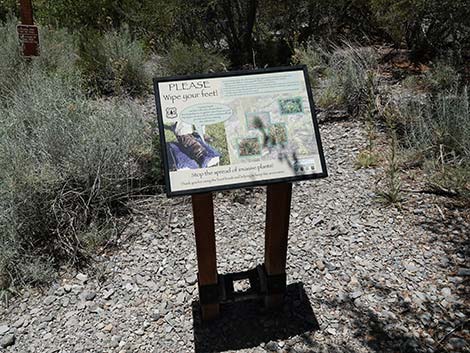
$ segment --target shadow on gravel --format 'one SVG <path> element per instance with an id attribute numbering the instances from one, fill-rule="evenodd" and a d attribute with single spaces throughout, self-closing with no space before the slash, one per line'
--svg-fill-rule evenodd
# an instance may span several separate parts
<path id="1" fill-rule="evenodd" d="M 195 351 L 199 353 L 206 352 L 215 352 L 228 351 L 256 347 L 265 342 L 283 340 L 293 336 L 319 330 L 319 326 L 312 309 L 302 283 L 295 283 L 287 286 L 287 290 L 284 305 L 280 310 L 268 311 L 264 309 L 260 301 L 242 301 L 221 306 L 221 317 L 215 321 L 206 323 L 201 321 L 198 301 L 192 302 L 195 347 Z"/>
<path id="2" fill-rule="evenodd" d="M 381 353 L 401 353 L 442 352 L 439 347 L 433 347 L 426 344 L 426 343 L 410 334 L 405 334 L 401 329 L 406 322 L 399 319 L 385 319 L 380 317 L 370 309 L 356 307 L 350 299 L 345 301 L 323 301 L 326 306 L 338 308 L 339 306 L 343 314 L 353 318 L 351 330 L 351 334 L 365 346 L 374 352 Z M 315 348 L 315 342 L 306 342 L 304 338 L 305 343 L 311 348 Z M 336 348 L 326 352 L 344 352 L 338 347 L 333 347 Z M 415 313 L 409 311 L 408 315 L 414 315 Z"/>

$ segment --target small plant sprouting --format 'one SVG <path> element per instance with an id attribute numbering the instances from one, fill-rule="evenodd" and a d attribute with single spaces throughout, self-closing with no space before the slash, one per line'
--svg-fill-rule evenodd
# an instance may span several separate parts
<path id="1" fill-rule="evenodd" d="M 378 155 L 374 151 L 376 135 L 375 128 L 376 106 L 375 101 L 376 97 L 374 76 L 374 72 L 369 71 L 367 75 L 367 101 L 365 105 L 365 110 L 364 114 L 367 137 L 367 144 L 366 149 L 362 150 L 358 155 L 356 161 L 356 167 L 357 169 L 374 167 L 378 165 L 379 159 Z"/>
<path id="2" fill-rule="evenodd" d="M 374 167 L 378 165 L 379 159 L 376 153 L 372 152 L 367 149 L 365 149 L 360 152 L 357 156 L 356 161 L 356 167 L 357 169 Z"/>
<path id="3" fill-rule="evenodd" d="M 368 141 L 367 150 L 372 154 L 374 147 L 374 142 L 376 138 L 375 127 L 376 106 L 375 102 L 376 96 L 376 87 L 374 79 L 374 75 L 375 75 L 373 71 L 369 71 L 367 75 L 367 100 L 365 108 L 365 115 L 366 129 Z"/>
<path id="4" fill-rule="evenodd" d="M 382 201 L 388 204 L 394 204 L 400 202 L 402 199 L 402 193 L 399 163 L 397 157 L 397 136 L 394 121 L 394 114 L 390 109 L 385 109 L 384 114 L 389 133 L 389 152 L 387 156 L 387 165 L 385 171 L 385 181 L 384 190 L 376 192 Z"/>

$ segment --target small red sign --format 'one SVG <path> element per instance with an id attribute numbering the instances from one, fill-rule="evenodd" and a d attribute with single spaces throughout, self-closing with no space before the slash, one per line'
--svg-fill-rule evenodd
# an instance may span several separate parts
<path id="1" fill-rule="evenodd" d="M 17 26 L 17 30 L 19 39 L 23 46 L 23 54 L 26 56 L 38 56 L 39 34 L 38 27 L 34 25 L 24 25 L 22 24 Z"/>

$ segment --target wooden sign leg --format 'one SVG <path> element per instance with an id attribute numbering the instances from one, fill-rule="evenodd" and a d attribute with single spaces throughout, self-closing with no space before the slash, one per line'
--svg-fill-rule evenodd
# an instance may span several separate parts
<path id="1" fill-rule="evenodd" d="M 198 267 L 198 272 L 199 294 L 203 320 L 211 320 L 219 316 L 218 290 L 217 286 L 218 280 L 216 257 L 215 232 L 213 206 L 213 201 L 211 193 L 200 194 L 192 195 L 192 202 L 196 243 Z"/>
<path id="2" fill-rule="evenodd" d="M 292 183 L 283 183 L 281 184 L 273 184 L 267 186 L 267 204 L 266 217 L 265 240 L 265 267 L 267 275 L 267 285 L 268 293 L 265 298 L 265 305 L 268 307 L 274 307 L 282 304 L 286 285 L 286 264 L 288 237 L 289 220 L 292 190 Z"/>

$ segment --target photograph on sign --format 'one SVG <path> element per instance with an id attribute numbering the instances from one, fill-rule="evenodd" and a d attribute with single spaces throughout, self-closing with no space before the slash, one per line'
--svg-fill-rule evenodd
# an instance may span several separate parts
<path id="1" fill-rule="evenodd" d="M 287 181 L 302 180 L 326 176 L 326 170 L 306 69 L 302 67 L 257 70 L 253 71 L 154 79 L 157 108 L 168 195 L 178 195 Z"/>

